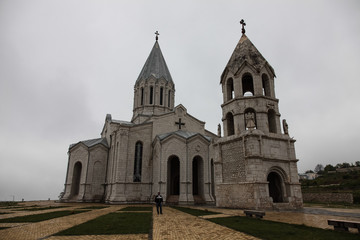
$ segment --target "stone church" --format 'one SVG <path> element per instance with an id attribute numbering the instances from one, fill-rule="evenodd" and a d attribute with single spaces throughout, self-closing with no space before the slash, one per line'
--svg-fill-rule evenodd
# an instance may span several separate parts
<path id="1" fill-rule="evenodd" d="M 205 122 L 188 113 L 186 107 L 180 104 L 174 105 L 175 85 L 160 48 L 157 34 L 155 43 L 134 85 L 133 115 L 131 121 L 116 120 L 107 114 L 100 138 L 81 141 L 70 145 L 68 153 L 68 164 L 64 191 L 61 201 L 68 202 L 104 202 L 112 204 L 152 202 L 155 194 L 160 191 L 167 204 L 215 204 L 219 207 L 262 209 L 293 209 L 302 207 L 302 196 L 298 176 L 294 144 L 295 140 L 289 137 L 286 120 L 282 121 L 283 133 L 281 129 L 280 116 L 274 85 L 275 71 L 246 36 L 243 23 L 242 35 L 220 78 L 223 93 L 222 114 L 223 135 L 219 123 L 217 135 L 205 129 Z"/>

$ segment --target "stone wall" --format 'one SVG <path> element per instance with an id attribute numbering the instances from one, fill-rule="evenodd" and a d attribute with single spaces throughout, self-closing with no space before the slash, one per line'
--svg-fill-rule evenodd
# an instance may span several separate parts
<path id="1" fill-rule="evenodd" d="M 320 202 L 333 203 L 338 202 L 353 203 L 353 194 L 351 193 L 303 193 L 303 201 L 306 202 Z"/>

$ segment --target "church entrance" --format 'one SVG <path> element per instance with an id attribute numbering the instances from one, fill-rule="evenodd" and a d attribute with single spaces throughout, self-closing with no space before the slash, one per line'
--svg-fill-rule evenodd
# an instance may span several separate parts
<path id="1" fill-rule="evenodd" d="M 80 162 L 76 162 L 74 166 L 73 173 L 71 189 L 71 197 L 74 198 L 79 194 L 80 182 L 82 168 L 82 164 Z"/>
<path id="2" fill-rule="evenodd" d="M 176 156 L 171 156 L 168 161 L 168 195 L 179 195 L 180 191 L 180 162 L 178 157 Z"/>
<path id="3" fill-rule="evenodd" d="M 192 187 L 194 199 L 195 204 L 199 204 L 203 203 L 203 197 L 202 199 L 203 193 L 203 161 L 201 157 L 199 156 L 197 156 L 193 158 L 192 165 Z"/>
<path id="4" fill-rule="evenodd" d="M 269 193 L 270 197 L 272 197 L 274 203 L 283 202 L 283 197 L 282 184 L 282 180 L 280 176 L 276 172 L 272 172 L 268 175 L 267 180 L 269 183 Z"/>

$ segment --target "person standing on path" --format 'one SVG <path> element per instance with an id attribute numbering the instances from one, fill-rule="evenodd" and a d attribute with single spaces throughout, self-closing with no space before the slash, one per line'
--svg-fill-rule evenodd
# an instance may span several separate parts
<path id="1" fill-rule="evenodd" d="M 159 214 L 159 207 L 160 209 L 160 214 L 162 214 L 162 206 L 163 198 L 160 194 L 160 192 L 158 192 L 158 194 L 155 198 L 156 207 L 158 216 Z"/>

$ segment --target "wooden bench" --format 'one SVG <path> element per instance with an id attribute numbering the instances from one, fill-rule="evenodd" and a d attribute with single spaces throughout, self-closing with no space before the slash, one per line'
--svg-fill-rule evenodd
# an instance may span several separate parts
<path id="1" fill-rule="evenodd" d="M 247 210 L 244 210 L 244 215 L 245 213 L 247 217 L 252 217 L 253 215 L 257 218 L 263 218 L 264 215 L 265 217 L 265 212 L 263 211 Z"/>
<path id="2" fill-rule="evenodd" d="M 328 219 L 328 225 L 330 225 L 334 226 L 334 230 L 345 231 L 349 231 L 348 227 L 349 228 L 357 228 L 359 233 L 360 233 L 360 222 L 352 221 L 340 220 L 332 219 Z"/>

